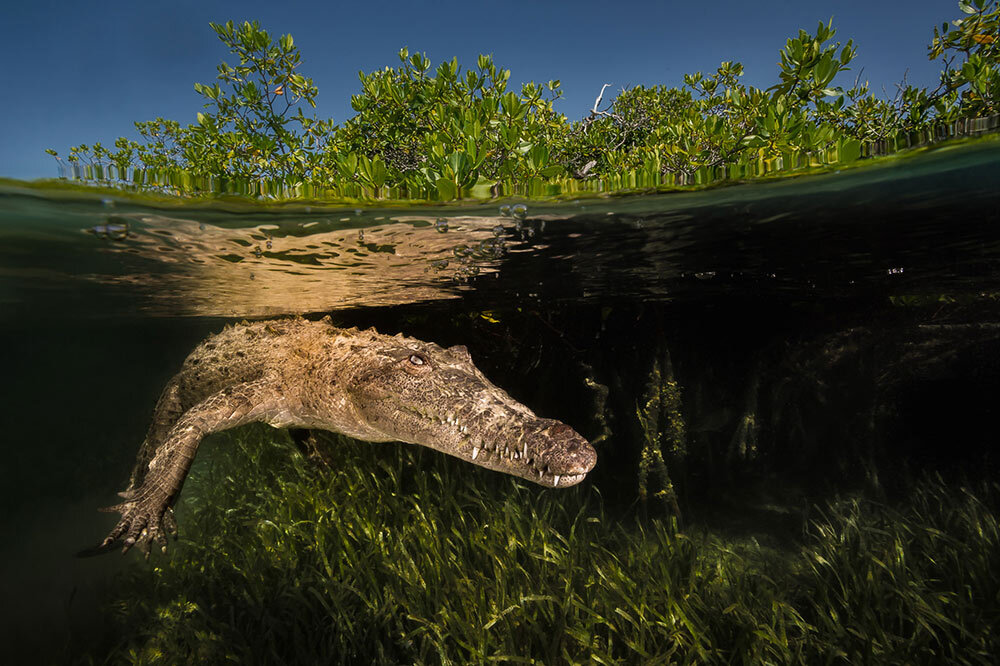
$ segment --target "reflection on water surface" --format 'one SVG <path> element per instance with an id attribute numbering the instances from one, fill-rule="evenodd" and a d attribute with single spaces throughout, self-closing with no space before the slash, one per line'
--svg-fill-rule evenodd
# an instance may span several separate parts
<path id="1" fill-rule="evenodd" d="M 137 213 L 117 218 L 128 223 L 128 234 L 98 249 L 109 254 L 128 254 L 142 259 L 148 270 L 118 274 L 88 274 L 85 279 L 107 285 L 128 285 L 146 294 L 150 311 L 177 315 L 244 316 L 313 312 L 360 306 L 384 306 L 457 297 L 469 277 L 486 276 L 498 270 L 499 260 L 507 251 L 508 229 L 495 218 L 458 216 L 438 225 L 422 216 L 394 216 L 367 227 L 345 227 L 351 220 L 280 218 L 274 223 L 233 230 L 194 220 L 149 213 Z"/>
<path id="2" fill-rule="evenodd" d="M 24 312 L 38 296 L 54 297 L 49 305 L 81 318 L 129 315 L 255 317 L 457 299 L 476 307 L 517 306 L 520 302 L 685 300 L 715 293 L 779 294 L 798 300 L 840 296 L 867 290 L 900 294 L 963 290 L 966 278 L 975 278 L 975 289 L 993 288 L 1000 236 L 982 216 L 996 215 L 1000 142 L 987 139 L 975 144 L 937 150 L 905 160 L 837 173 L 686 193 L 545 203 L 493 203 L 405 209 L 299 208 L 223 210 L 206 204 L 166 207 L 159 203 L 14 188 L 0 189 L 0 300 L 9 316 Z"/>

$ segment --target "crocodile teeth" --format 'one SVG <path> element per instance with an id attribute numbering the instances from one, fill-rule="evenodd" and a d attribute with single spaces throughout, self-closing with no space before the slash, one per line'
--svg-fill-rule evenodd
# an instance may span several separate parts
<path id="1" fill-rule="evenodd" d="M 553 486 L 558 486 L 560 478 L 560 475 L 555 475 L 554 478 Z"/>
<path id="2" fill-rule="evenodd" d="M 480 451 L 480 447 L 473 447 L 473 450 L 471 459 L 474 460 L 476 459 Z"/>
<path id="3" fill-rule="evenodd" d="M 524 445 L 523 449 L 522 454 L 523 457 L 527 457 L 527 442 L 525 442 Z"/>

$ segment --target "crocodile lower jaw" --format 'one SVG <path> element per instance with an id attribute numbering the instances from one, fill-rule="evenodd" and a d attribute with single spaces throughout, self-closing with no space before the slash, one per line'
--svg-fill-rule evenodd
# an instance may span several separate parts
<path id="1" fill-rule="evenodd" d="M 480 466 L 527 479 L 544 486 L 555 487 L 569 487 L 582 481 L 587 476 L 586 472 L 575 474 L 555 474 L 536 467 L 527 458 L 526 449 L 521 452 L 505 448 L 502 454 L 498 455 L 496 450 L 480 446 L 473 445 L 471 456 L 462 456 L 463 458 Z M 510 463 L 521 460 L 526 461 L 523 468 L 512 467 Z"/>
<path id="2" fill-rule="evenodd" d="M 587 476 L 585 474 L 546 475 L 541 472 L 542 476 L 541 481 L 546 485 L 550 485 L 553 487 L 566 487 L 574 485 L 583 480 Z"/>

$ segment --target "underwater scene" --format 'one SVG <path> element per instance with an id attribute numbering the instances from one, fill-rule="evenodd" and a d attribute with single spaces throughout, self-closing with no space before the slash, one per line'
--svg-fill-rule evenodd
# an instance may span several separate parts
<path id="1" fill-rule="evenodd" d="M 262 203 L 233 197 L 191 201 L 46 183 L 0 183 L 0 332 L 4 347 L 2 496 L 3 642 L 8 663 L 196 663 L 339 664 L 994 663 L 1000 648 L 1000 492 L 996 451 L 1000 388 L 1000 140 L 992 133 L 821 173 L 682 192 L 421 205 Z"/>

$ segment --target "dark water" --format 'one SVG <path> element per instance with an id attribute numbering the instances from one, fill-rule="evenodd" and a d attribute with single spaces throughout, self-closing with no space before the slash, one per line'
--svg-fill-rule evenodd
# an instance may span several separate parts
<path id="1" fill-rule="evenodd" d="M 995 417 L 1000 360 L 1000 142 L 991 139 L 832 174 L 689 193 L 562 202 L 403 209 L 296 207 L 266 210 L 237 203 L 179 206 L 53 190 L 7 187 L 0 189 L 0 335 L 5 353 L 0 401 L 6 415 L 0 467 L 0 554 L 8 600 L 0 618 L 5 645 L 42 659 L 101 627 L 95 599 L 123 565 L 121 558 L 73 559 L 72 553 L 101 539 L 113 519 L 93 509 L 110 504 L 125 479 L 160 389 L 195 343 L 233 319 L 332 312 L 340 322 L 402 331 L 447 344 L 466 343 L 486 374 L 538 412 L 561 418 L 594 439 L 610 424 L 613 433 L 593 482 L 632 491 L 635 453 L 620 443 L 630 435 L 624 417 L 642 392 L 650 359 L 666 344 L 683 387 L 693 441 L 725 449 L 759 367 L 770 364 L 788 374 L 833 373 L 823 381 L 842 390 L 838 410 L 849 411 L 870 398 L 847 369 L 879 374 L 899 397 L 889 433 L 916 459 L 939 460 L 929 441 L 943 436 L 982 443 L 967 452 L 974 458 L 995 441 L 977 436 Z M 770 452 L 771 472 L 818 464 L 851 467 L 848 458 L 798 459 L 793 444 L 781 439 Z M 829 348 L 850 337 L 857 358 L 820 367 L 809 345 Z M 818 404 L 800 410 L 806 429 L 824 429 L 831 410 Z M 595 415 L 588 380 L 608 387 L 607 424 Z M 961 429 L 932 411 L 961 411 Z M 717 487 L 725 481 L 694 469 L 697 480 Z"/>

